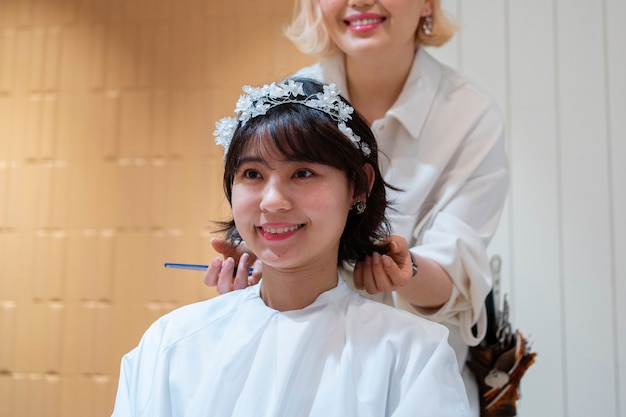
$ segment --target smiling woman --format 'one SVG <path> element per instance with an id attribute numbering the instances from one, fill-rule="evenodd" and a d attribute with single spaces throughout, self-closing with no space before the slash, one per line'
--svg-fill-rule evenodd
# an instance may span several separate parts
<path id="1" fill-rule="evenodd" d="M 469 416 L 469 405 L 453 351 L 448 344 L 446 327 L 361 296 L 339 278 L 339 265 L 350 265 L 376 252 L 399 273 L 411 274 L 411 263 L 393 258 L 385 215 L 387 185 L 379 172 L 377 145 L 367 124 L 340 95 L 336 87 L 304 79 L 290 79 L 257 89 L 246 87 L 237 107 L 238 117 L 222 119 L 217 125 L 216 141 L 225 147 L 224 188 L 234 218 L 221 226 L 234 245 L 244 240 L 263 264 L 263 278 L 258 284 L 203 302 L 185 306 L 160 318 L 148 329 L 137 347 L 123 358 L 114 416 L 294 416 L 361 415 L 384 416 Z"/>

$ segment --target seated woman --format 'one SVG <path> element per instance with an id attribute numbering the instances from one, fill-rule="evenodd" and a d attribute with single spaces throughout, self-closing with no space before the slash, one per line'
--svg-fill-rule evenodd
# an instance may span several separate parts
<path id="1" fill-rule="evenodd" d="M 367 124 L 340 95 L 334 85 L 323 85 L 307 79 L 289 79 L 259 88 L 246 87 L 236 107 L 237 118 L 224 118 L 217 124 L 216 141 L 225 147 L 224 189 L 232 210 L 232 221 L 221 224 L 231 242 L 244 242 L 262 262 L 263 277 L 258 284 L 177 309 L 157 320 L 146 332 L 137 347 L 123 357 L 114 416 L 176 417 L 189 416 L 343 416 L 469 416 L 468 402 L 454 353 L 447 342 L 447 329 L 443 326 L 395 308 L 367 299 L 349 288 L 338 275 L 340 267 L 375 253 L 387 253 L 388 225 L 384 215 L 387 205 L 386 186 L 379 170 L 377 144 Z M 411 268 L 410 262 L 398 266 L 384 254 L 381 261 L 393 263 L 395 268 Z"/>

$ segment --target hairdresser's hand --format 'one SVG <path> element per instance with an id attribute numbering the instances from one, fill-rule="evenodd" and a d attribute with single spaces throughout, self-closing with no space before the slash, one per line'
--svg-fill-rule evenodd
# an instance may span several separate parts
<path id="1" fill-rule="evenodd" d="M 219 257 L 215 258 L 210 264 L 204 275 L 204 283 L 208 286 L 216 286 L 219 294 L 223 294 L 234 290 L 246 288 L 247 286 L 257 284 L 261 277 L 261 262 L 250 252 L 248 247 L 243 243 L 235 246 L 222 239 L 215 238 L 210 240 L 212 247 L 219 253 L 223 255 L 223 259 Z M 254 267 L 253 273 L 248 276 L 248 268 Z"/>
<path id="2" fill-rule="evenodd" d="M 355 266 L 353 275 L 356 288 L 361 289 L 365 289 L 369 294 L 386 293 L 397 290 L 407 284 L 412 277 L 412 266 L 407 241 L 401 236 L 393 235 L 389 237 L 390 245 L 390 249 L 388 253 L 382 255 L 376 252 L 371 255 L 366 257 L 364 261 L 357 262 Z"/>

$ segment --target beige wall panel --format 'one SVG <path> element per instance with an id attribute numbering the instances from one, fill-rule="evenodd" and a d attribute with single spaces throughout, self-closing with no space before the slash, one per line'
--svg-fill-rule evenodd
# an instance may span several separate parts
<path id="1" fill-rule="evenodd" d="M 62 330 L 62 340 L 61 363 L 60 373 L 63 375 L 83 375 L 92 372 L 93 366 L 93 355 L 95 324 L 96 324 L 95 313 L 95 309 L 93 303 L 79 303 L 73 302 L 66 304 L 64 320 Z"/>
<path id="2" fill-rule="evenodd" d="M 7 300 L 15 300 L 19 302 L 29 302 L 32 298 L 32 282 L 34 251 L 33 238 L 32 234 L 23 232 L 19 233 L 4 233 L 0 234 L 3 242 L 3 261 L 0 278 L 0 298 Z"/>
<path id="3" fill-rule="evenodd" d="M 149 266 L 149 272 L 151 283 L 150 287 L 147 291 L 147 300 L 158 302 L 169 302 L 177 305 L 206 299 L 215 294 L 202 283 L 203 271 L 192 271 L 164 268 L 164 262 L 208 264 L 208 253 L 201 253 L 201 237 L 197 232 L 191 231 L 187 233 L 170 231 L 151 240 L 152 250 Z"/>
<path id="4" fill-rule="evenodd" d="M 40 416 L 44 415 L 49 416 L 57 416 L 56 398 L 59 396 L 53 391 L 57 390 L 56 381 L 50 380 L 40 373 L 30 373 L 28 374 L 16 374 L 14 377 L 14 388 L 13 409 L 10 415 L 12 417 L 25 417 Z"/>
<path id="5" fill-rule="evenodd" d="M 210 93 L 204 90 L 180 89 L 175 89 L 170 96 L 170 103 L 171 134 L 168 147 L 169 155 L 174 156 L 178 156 L 197 157 L 209 155 L 209 148 L 214 148 L 212 132 L 215 130 L 215 120 L 211 120 L 207 110 L 208 97 Z"/>
<path id="6" fill-rule="evenodd" d="M 107 364 L 104 365 L 119 371 L 122 356 L 134 348 L 139 342 L 142 335 L 154 320 L 154 314 L 150 313 L 145 304 L 132 303 L 128 303 L 124 305 L 118 305 L 111 311 L 114 331 L 111 335 L 109 341 L 111 348 L 106 358 Z"/>
<path id="7" fill-rule="evenodd" d="M 209 170 L 209 164 L 200 160 L 189 160 L 185 162 L 176 160 L 159 167 L 154 167 L 152 191 L 154 214 L 155 219 L 154 223 L 169 228 L 190 228 L 195 229 L 214 226 L 209 222 L 216 219 L 210 217 L 210 210 L 215 201 L 224 199 L 221 195 L 209 194 L 213 191 L 222 191 L 218 188 L 210 187 L 209 178 L 217 172 Z"/>
<path id="8" fill-rule="evenodd" d="M 95 409 L 102 404 L 97 399 L 102 396 L 102 389 L 101 384 L 95 384 L 92 377 L 86 376 L 72 376 L 63 380 L 61 388 L 60 412 L 60 416 L 67 417 L 75 417 L 88 416 L 99 417 L 110 416 L 112 409 L 111 403 L 107 405 L 108 407 L 104 409 Z"/>
<path id="9" fill-rule="evenodd" d="M 3 228 L 7 226 L 7 215 L 6 217 L 8 202 L 7 188 L 8 178 L 8 171 L 7 162 L 1 159 L 0 160 L 0 237 L 4 229 Z M 0 101 L 0 113 L 2 112 L 1 99 Z M 0 155 L 2 155 L 2 150 L 0 144 Z M 0 248 L 2 247 L 2 243 L 0 243 Z M 2 256 L 0 253 L 0 258 Z"/>
<path id="10" fill-rule="evenodd" d="M 64 319 L 65 311 L 64 304 L 59 302 L 55 302 L 47 304 L 46 323 L 46 327 L 41 332 L 45 332 L 46 340 L 45 345 L 38 347 L 45 353 L 46 365 L 45 372 L 57 374 L 61 369 L 62 352 L 63 352 L 65 334 L 64 327 Z"/>
<path id="11" fill-rule="evenodd" d="M 16 305 L 15 301 L 0 301 L 0 340 L 2 341 L 0 344 L 0 375 L 2 374 L 11 372 L 14 368 L 14 351 L 15 347 L 14 343 L 16 339 L 15 333 L 16 329 Z M 0 292 L 0 299 L 4 298 Z"/>
<path id="12" fill-rule="evenodd" d="M 172 108 L 171 97 L 171 93 L 165 89 L 153 90 L 151 108 L 151 120 L 149 136 L 150 136 L 150 154 L 156 157 L 163 157 L 169 154 L 169 144 L 171 136 L 171 112 Z"/>
<path id="13" fill-rule="evenodd" d="M 7 218 L 7 227 L 22 228 L 31 227 L 35 225 L 36 214 L 40 212 L 37 205 L 49 203 L 46 201 L 41 201 L 38 194 L 42 180 L 41 177 L 44 172 L 41 167 L 30 164 L 25 164 L 15 163 L 10 165 L 7 192 L 8 199 Z"/>
<path id="14" fill-rule="evenodd" d="M 90 377 L 82 376 L 73 376 L 68 378 L 64 378 L 61 385 L 60 416 L 100 416 L 111 415 L 112 410 L 105 410 L 109 413 L 105 415 L 104 410 L 99 411 L 93 410 L 94 387 Z"/>
<path id="15" fill-rule="evenodd" d="M 54 153 L 56 149 L 56 138 L 58 118 L 58 97 L 56 93 L 44 93 L 42 96 L 42 112 L 40 124 L 39 140 L 38 157 L 50 159 L 54 157 Z"/>
<path id="16" fill-rule="evenodd" d="M 90 26 L 82 25 L 69 25 L 62 28 L 62 48 L 60 54 L 60 90 L 66 93 L 87 92 L 89 88 L 103 86 L 96 83 L 98 74 L 104 71 L 104 51 L 103 26 L 99 25 Z M 81 2 L 84 4 L 93 2 Z"/>
<path id="17" fill-rule="evenodd" d="M 209 54 L 206 48 L 206 40 L 210 39 L 208 33 L 208 27 L 207 22 L 195 20 L 189 21 L 178 21 L 173 24 L 172 31 L 172 48 L 170 52 L 170 58 L 175 65 L 173 69 L 172 80 L 172 85 L 178 87 L 203 87 L 207 85 L 208 79 Z"/>
<path id="18" fill-rule="evenodd" d="M 87 247 L 83 259 L 83 271 L 80 288 L 82 288 L 81 295 L 81 300 L 111 301 L 113 296 L 112 281 L 114 261 L 115 233 L 110 230 L 101 230 L 99 231 L 86 233 L 82 241 Z"/>
<path id="19" fill-rule="evenodd" d="M 140 302 L 140 300 L 144 300 L 147 289 L 151 284 L 149 274 L 148 276 L 149 264 L 155 261 L 149 258 L 150 254 L 150 249 L 149 242 L 152 234 L 148 233 L 136 232 L 138 233 L 121 233 L 117 235 L 115 249 L 113 287 L 113 299 L 114 303 L 121 306 L 127 303 Z"/>
<path id="20" fill-rule="evenodd" d="M 43 91 L 43 85 L 44 54 L 45 48 L 45 28 L 41 27 L 33 27 L 29 33 L 28 49 L 19 52 L 21 53 L 28 54 L 28 61 L 30 65 L 28 67 L 28 89 L 31 91 Z"/>
<path id="21" fill-rule="evenodd" d="M 153 179 L 151 177 L 151 166 L 143 159 L 123 159 L 119 161 L 118 176 L 118 193 L 116 200 L 118 204 L 117 211 L 117 226 L 125 229 L 132 228 L 144 228 L 150 226 L 150 218 L 148 209 L 151 195 L 150 192 Z"/>
<path id="22" fill-rule="evenodd" d="M 44 227 L 60 229 L 68 227 L 76 221 L 75 212 L 70 212 L 68 205 L 68 199 L 71 195 L 69 185 L 72 178 L 72 173 L 77 175 L 80 179 L 84 176 L 83 172 L 72 171 L 66 161 L 56 160 L 49 169 L 50 173 L 43 181 L 50 192 L 50 203 L 48 216 L 42 226 Z"/>
<path id="23" fill-rule="evenodd" d="M 35 240 L 35 256 L 33 264 L 33 299 L 38 301 L 59 300 L 63 299 L 63 292 L 65 276 L 66 256 L 65 257 L 67 241 L 65 231 L 50 231 L 40 230 L 36 233 Z"/>
<path id="24" fill-rule="evenodd" d="M 59 72 L 61 67 L 60 63 L 61 39 L 61 27 L 51 27 L 47 29 L 46 37 L 44 65 L 43 82 L 43 88 L 47 91 L 58 90 L 60 86 Z"/>
<path id="25" fill-rule="evenodd" d="M 47 316 L 49 312 L 48 306 L 41 303 L 30 303 L 22 302 L 18 304 L 16 311 L 17 317 L 17 324 L 15 342 L 15 367 L 14 372 L 19 373 L 31 373 L 44 372 L 47 366 L 47 359 L 44 347 L 48 341 L 45 329 L 48 324 Z"/>
<path id="26" fill-rule="evenodd" d="M 9 158 L 11 153 L 11 149 L 14 142 L 15 116 L 15 109 L 14 105 L 15 101 L 14 97 L 7 95 L 2 95 L 0 92 L 0 138 L 3 138 L 0 141 L 0 162 L 2 162 L 4 167 L 6 167 L 6 163 L 5 159 Z"/>
<path id="27" fill-rule="evenodd" d="M 150 124 L 150 115 L 151 95 L 149 91 L 143 90 L 125 91 L 121 97 L 120 130 L 120 139 L 119 156 L 124 158 L 141 157 L 149 156 L 149 147 L 150 138 L 146 129 Z"/>
<path id="28" fill-rule="evenodd" d="M 38 157 L 40 140 L 39 135 L 41 130 L 42 106 L 41 93 L 31 93 L 25 103 L 26 109 L 26 116 L 23 120 L 23 125 L 18 127 L 18 137 L 20 142 L 22 142 L 20 147 L 24 153 L 18 156 L 25 158 L 33 159 Z"/>
<path id="29" fill-rule="evenodd" d="M 90 308 L 92 309 L 93 320 L 91 329 L 93 344 L 90 346 L 92 354 L 90 366 L 86 371 L 95 375 L 110 375 L 115 373 L 119 368 L 119 358 L 110 358 L 110 351 L 112 346 L 111 339 L 116 330 L 114 327 L 114 318 L 112 312 L 112 306 L 107 303 L 95 303 Z"/>
<path id="30" fill-rule="evenodd" d="M 24 141 L 25 158 L 52 158 L 55 146 L 55 139 L 57 116 L 57 96 L 53 93 L 38 93 L 30 93 L 27 103 L 27 108 L 26 125 L 23 131 L 25 136 L 20 140 Z"/>
<path id="31" fill-rule="evenodd" d="M 0 417 L 14 417 L 12 413 L 14 398 L 14 394 L 15 382 L 12 375 L 4 374 L 0 373 Z"/>
<path id="32" fill-rule="evenodd" d="M 58 124 L 59 138 L 55 155 L 63 159 L 87 159 L 109 157 L 116 157 L 117 151 L 119 112 L 119 103 L 117 92 L 101 92 L 99 93 L 65 93 L 61 95 L 59 102 L 59 120 Z"/>
<path id="33" fill-rule="evenodd" d="M 0 92 L 10 92 L 13 88 L 14 83 L 15 51 L 15 45 L 16 39 L 15 30 L 11 28 L 0 28 Z M 4 12 L 4 7 L 1 11 Z"/>
<path id="34" fill-rule="evenodd" d="M 115 200 L 118 194 L 117 183 L 117 164 L 105 163 L 98 160 L 86 160 L 80 161 L 71 161 L 66 165 L 57 166 L 53 171 L 54 175 L 52 185 L 53 189 L 51 207 L 51 219 L 50 224 L 54 227 L 81 228 L 90 229 L 115 227 L 117 212 L 117 204 Z"/>

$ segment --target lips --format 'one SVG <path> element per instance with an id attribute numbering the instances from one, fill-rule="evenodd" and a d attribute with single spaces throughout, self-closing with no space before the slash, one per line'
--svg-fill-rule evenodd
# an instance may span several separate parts
<path id="1" fill-rule="evenodd" d="M 379 25 L 385 21 L 387 17 L 377 14 L 368 13 L 364 14 L 359 14 L 348 16 L 345 20 L 344 18 L 344 23 L 353 28 L 371 27 Z"/>
<path id="2" fill-rule="evenodd" d="M 278 226 L 275 227 L 271 226 L 265 226 L 259 227 L 260 232 L 263 237 L 267 240 L 273 241 L 282 240 L 286 239 L 295 234 L 298 230 L 304 226 L 303 224 L 292 224 L 294 225 Z"/>
<path id="3" fill-rule="evenodd" d="M 303 226 L 299 223 L 298 225 L 294 225 L 286 227 L 270 228 L 263 227 L 261 228 L 264 233 L 277 234 L 285 233 L 293 231 Z"/>

